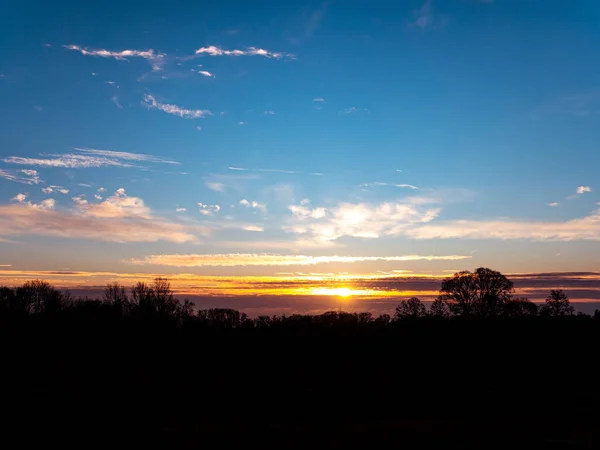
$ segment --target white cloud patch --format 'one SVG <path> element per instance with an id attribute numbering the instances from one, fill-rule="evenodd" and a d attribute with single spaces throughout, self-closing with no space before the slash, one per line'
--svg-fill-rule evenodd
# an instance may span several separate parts
<path id="1" fill-rule="evenodd" d="M 46 199 L 42 201 L 38 204 L 33 203 L 30 201 L 26 201 L 28 194 L 20 193 L 10 200 L 15 201 L 29 208 L 40 210 L 50 210 L 54 208 L 55 204 L 55 199 Z M 0 232 L 1 235 L 1 229 Z"/>
<path id="2" fill-rule="evenodd" d="M 267 58 L 278 59 L 286 58 L 295 59 L 293 54 L 281 52 L 272 52 L 261 48 L 249 47 L 245 50 L 233 49 L 235 50 L 226 50 L 216 46 L 201 47 L 194 53 L 197 55 L 202 55 L 204 54 L 212 56 L 262 56 Z"/>
<path id="3" fill-rule="evenodd" d="M 558 202 L 553 202 L 546 204 L 550 207 L 556 207 L 560 205 Z"/>
<path id="4" fill-rule="evenodd" d="M 220 211 L 220 209 L 221 209 L 219 205 L 210 205 L 199 202 L 197 205 L 199 206 L 200 210 L 199 209 L 200 214 L 207 216 L 211 216 Z"/>
<path id="5" fill-rule="evenodd" d="M 345 108 L 341 112 L 342 114 L 346 114 L 346 115 L 350 114 L 363 113 L 369 114 L 370 110 L 366 108 L 358 108 L 354 106 L 353 106 Z"/>
<path id="6" fill-rule="evenodd" d="M 216 192 L 225 192 L 226 188 L 226 185 L 220 182 L 208 181 L 204 184 L 210 189 Z"/>
<path id="7" fill-rule="evenodd" d="M 111 196 L 100 203 L 91 204 L 86 201 L 81 201 L 80 197 L 73 198 L 76 205 L 80 207 L 80 214 L 87 216 L 101 218 L 130 218 L 137 217 L 147 219 L 151 219 L 151 214 L 150 209 L 146 206 L 141 198 L 127 196 L 125 189 L 120 188 Z"/>
<path id="8" fill-rule="evenodd" d="M 142 58 L 148 60 L 152 66 L 153 70 L 160 70 L 163 65 L 166 54 L 155 51 L 151 49 L 147 50 L 131 50 L 111 51 L 102 49 L 96 50 L 92 50 L 81 47 L 77 45 L 64 45 L 63 47 L 69 50 L 78 52 L 83 55 L 107 58 L 112 58 L 118 60 L 128 60 L 128 58 Z"/>
<path id="9" fill-rule="evenodd" d="M 70 192 L 69 189 L 64 188 L 60 186 L 52 185 L 49 186 L 41 189 L 43 193 L 48 194 L 56 192 L 56 193 L 60 193 L 64 195 L 66 195 Z"/>
<path id="10" fill-rule="evenodd" d="M 205 118 L 207 116 L 213 115 L 211 111 L 207 110 L 193 109 L 188 109 L 182 108 L 176 105 L 170 104 L 164 104 L 157 101 L 153 96 L 149 94 L 145 94 L 143 104 L 150 109 L 157 109 L 166 113 L 170 114 L 175 115 L 182 118 L 191 119 Z"/>
<path id="11" fill-rule="evenodd" d="M 410 228 L 432 221 L 439 215 L 440 210 L 436 208 L 429 208 L 409 202 L 386 203 L 375 205 L 360 203 L 343 203 L 334 208 L 310 208 L 305 205 L 290 205 L 289 208 L 295 219 L 287 225 L 283 226 L 284 231 L 300 234 L 305 234 L 318 241 L 336 240 L 344 236 L 364 238 L 378 238 L 382 236 L 395 236 L 403 234 Z"/>
<path id="12" fill-rule="evenodd" d="M 264 227 L 263 226 L 253 225 L 246 225 L 242 227 L 243 230 L 253 232 L 262 232 L 264 231 Z"/>
<path id="13" fill-rule="evenodd" d="M 588 186 L 579 186 L 576 191 L 577 194 L 580 195 L 587 193 L 589 193 L 593 190 Z"/>
<path id="14" fill-rule="evenodd" d="M 176 207 L 176 212 L 187 212 L 187 208 L 178 207 L 177 209 Z"/>
<path id="15" fill-rule="evenodd" d="M 275 112 L 270 110 L 267 110 L 263 112 L 263 115 L 275 115 Z"/>
<path id="16" fill-rule="evenodd" d="M 208 71 L 203 70 L 199 70 L 198 73 L 206 77 L 214 77 L 216 76 L 212 73 Z"/>
<path id="17" fill-rule="evenodd" d="M 314 98 L 313 101 L 314 102 L 325 102 L 325 99 L 320 97 L 316 97 L 318 98 Z"/>
<path id="18" fill-rule="evenodd" d="M 471 256 L 454 255 L 444 256 L 425 256 L 417 255 L 395 256 L 316 256 L 294 255 L 260 254 L 246 254 L 233 253 L 229 254 L 176 254 L 154 255 L 148 256 L 142 259 L 133 259 L 126 261 L 138 265 L 157 265 L 181 267 L 223 266 L 227 267 L 246 266 L 309 266 L 330 263 L 353 263 L 371 261 L 397 261 L 401 262 L 410 261 L 432 261 L 437 260 L 450 261 L 470 259 Z"/>
<path id="19" fill-rule="evenodd" d="M 29 185 L 38 184 L 42 182 L 40 178 L 39 174 L 36 170 L 30 169 L 26 169 L 17 171 L 0 169 L 0 178 L 3 178 L 7 180 Z"/>
<path id="20" fill-rule="evenodd" d="M 267 210 L 266 204 L 262 204 L 256 201 L 248 201 L 247 199 L 243 199 L 238 203 L 241 205 L 247 208 L 256 209 L 261 210 L 259 211 L 266 212 Z"/>

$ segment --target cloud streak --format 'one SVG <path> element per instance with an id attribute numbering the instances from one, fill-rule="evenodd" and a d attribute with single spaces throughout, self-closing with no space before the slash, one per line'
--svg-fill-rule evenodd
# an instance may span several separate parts
<path id="1" fill-rule="evenodd" d="M 143 104 L 150 109 L 157 109 L 166 113 L 178 116 L 179 117 L 189 119 L 205 118 L 214 114 L 209 110 L 193 109 L 187 109 L 171 104 L 165 104 L 158 102 L 151 94 L 145 94 Z"/>
<path id="2" fill-rule="evenodd" d="M 158 52 L 158 53 L 151 49 L 147 50 L 131 50 L 111 51 L 103 49 L 93 50 L 70 44 L 72 45 L 63 45 L 67 50 L 76 51 L 82 54 L 82 55 L 106 58 L 112 58 L 118 60 L 128 61 L 128 58 L 142 58 L 147 60 L 151 63 L 153 70 L 160 70 L 164 62 L 164 58 L 166 54 Z"/>
<path id="3" fill-rule="evenodd" d="M 151 155 L 85 148 L 74 148 L 77 153 L 41 155 L 49 157 L 43 158 L 32 158 L 28 157 L 12 156 L 2 159 L 4 163 L 45 167 L 74 168 L 122 167 L 124 168 L 137 167 L 130 162 L 146 162 L 155 163 L 178 164 L 178 162 L 165 160 Z"/>
<path id="4" fill-rule="evenodd" d="M 272 52 L 261 48 L 249 47 L 245 50 L 233 49 L 235 50 L 226 50 L 220 47 L 215 46 L 200 47 L 195 53 L 197 55 L 202 55 L 204 54 L 212 56 L 262 56 L 267 58 L 278 59 L 286 58 L 295 59 L 295 55 L 283 52 Z"/>
<path id="5" fill-rule="evenodd" d="M 11 171 L 0 169 L 0 177 L 10 181 L 31 185 L 41 183 L 42 181 L 37 171 L 32 169 L 25 169 L 18 171 Z"/>
<path id="6" fill-rule="evenodd" d="M 416 255 L 394 256 L 317 256 L 262 254 L 167 254 L 148 256 L 142 259 L 133 259 L 126 261 L 138 265 L 157 265 L 179 267 L 192 267 L 215 266 L 233 267 L 238 266 L 309 266 L 330 263 L 352 263 L 374 261 L 392 261 L 396 262 L 415 261 L 432 261 L 436 260 L 451 261 L 470 259 L 471 256 L 456 255 L 442 256 L 426 256 Z"/>

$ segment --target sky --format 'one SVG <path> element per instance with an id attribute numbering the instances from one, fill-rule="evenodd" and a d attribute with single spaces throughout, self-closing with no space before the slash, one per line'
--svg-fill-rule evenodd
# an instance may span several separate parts
<path id="1" fill-rule="evenodd" d="M 600 3 L 592 0 L 526 0 L 308 1 L 100 2 L 20 0 L 0 3 L 0 232 L 0 281 L 9 285 L 40 277 L 72 289 L 97 288 L 109 280 L 131 281 L 160 274 L 170 277 L 183 294 L 243 297 L 242 307 L 254 308 L 257 293 L 298 294 L 292 309 L 311 302 L 310 295 L 382 297 L 418 293 L 432 297 L 442 276 L 482 266 L 546 282 L 542 289 L 567 284 L 573 297 L 583 300 L 600 299 L 600 126 Z M 436 286 L 408 286 L 423 280 L 435 280 Z M 394 280 L 394 288 L 381 288 L 380 280 Z"/>

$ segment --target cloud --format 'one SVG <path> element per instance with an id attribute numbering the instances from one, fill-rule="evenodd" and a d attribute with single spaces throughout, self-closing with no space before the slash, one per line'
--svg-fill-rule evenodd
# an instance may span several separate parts
<path id="1" fill-rule="evenodd" d="M 437 224 L 430 224 L 405 230 L 404 234 L 415 239 L 497 239 L 505 240 L 516 239 L 525 239 L 537 241 L 568 241 L 581 240 L 600 241 L 600 209 L 585 217 L 564 221 L 545 222 L 541 221 L 497 220 L 484 220 L 480 221 L 468 220 L 447 221 Z"/>
<path id="2" fill-rule="evenodd" d="M 8 179 L 7 180 L 29 185 L 38 184 L 42 182 L 40 178 L 39 174 L 36 170 L 30 169 L 26 169 L 18 171 L 12 171 L 0 169 L 0 178 Z M 23 176 L 18 174 L 23 174 Z"/>
<path id="3" fill-rule="evenodd" d="M 243 121 L 241 121 L 240 120 L 239 125 L 244 125 L 247 123 Z"/>
<path id="4" fill-rule="evenodd" d="M 205 184 L 208 188 L 214 191 L 219 192 L 225 192 L 226 188 L 225 184 L 219 182 L 215 182 L 207 181 Z"/>
<path id="5" fill-rule="evenodd" d="M 207 216 L 210 216 L 220 211 L 220 209 L 221 209 L 219 205 L 209 205 L 200 202 L 196 204 L 200 207 L 200 214 Z"/>
<path id="6" fill-rule="evenodd" d="M 187 209 L 185 208 L 176 208 L 176 212 L 187 212 Z"/>
<path id="7" fill-rule="evenodd" d="M 203 129 L 199 126 L 196 126 L 196 128 L 199 132 L 200 131 Z"/>
<path id="8" fill-rule="evenodd" d="M 319 28 L 328 8 L 328 2 L 323 2 L 318 8 L 311 10 L 306 8 L 299 17 L 295 24 L 288 25 L 286 28 L 290 36 L 290 40 L 296 44 L 310 38 L 316 31 Z"/>
<path id="9" fill-rule="evenodd" d="M 249 47 L 245 50 L 225 50 L 216 46 L 208 46 L 196 50 L 195 54 L 198 55 L 206 54 L 212 56 L 220 56 L 224 55 L 229 56 L 263 56 L 267 58 L 280 59 L 284 58 L 295 59 L 294 54 L 279 52 L 272 52 L 262 49 L 253 47 Z"/>
<path id="10" fill-rule="evenodd" d="M 437 29 L 446 24 L 447 18 L 436 13 L 433 8 L 431 0 L 426 0 L 423 5 L 412 12 L 412 18 L 409 22 L 409 27 L 417 28 L 423 31 Z"/>
<path id="11" fill-rule="evenodd" d="M 97 190 L 97 192 L 104 192 L 107 190 L 103 187 L 99 187 Z"/>
<path id="12" fill-rule="evenodd" d="M 111 102 L 113 102 L 117 108 L 122 109 L 123 109 L 123 107 L 120 103 L 118 98 L 115 94 L 115 96 L 111 97 Z"/>
<path id="13" fill-rule="evenodd" d="M 208 71 L 200 70 L 198 73 L 207 77 L 215 77 L 215 75 Z"/>
<path id="14" fill-rule="evenodd" d="M 246 231 L 257 232 L 262 232 L 264 231 L 264 227 L 255 225 L 247 225 L 242 227 L 242 229 Z"/>
<path id="15" fill-rule="evenodd" d="M 586 194 L 584 193 L 589 193 L 593 190 L 588 186 L 579 186 L 577 189 L 576 193 L 579 195 Z"/>
<path id="16" fill-rule="evenodd" d="M 263 212 L 267 212 L 267 208 L 265 204 L 262 204 L 256 201 L 251 201 L 251 202 L 245 199 L 243 199 L 238 203 L 241 205 L 246 207 L 247 208 L 257 209 Z"/>
<path id="17" fill-rule="evenodd" d="M 84 183 L 79 183 L 78 186 L 90 188 L 92 187 L 92 185 Z"/>
<path id="18" fill-rule="evenodd" d="M 119 86 L 115 83 L 117 82 L 111 81 L 106 81 L 106 83 L 114 87 L 119 88 Z"/>
<path id="19" fill-rule="evenodd" d="M 380 182 L 374 182 L 370 183 L 366 183 L 359 185 L 363 187 L 380 186 L 387 186 L 401 188 L 406 188 L 414 190 L 418 190 L 419 188 L 413 185 L 407 184 L 399 184 Z"/>
<path id="20" fill-rule="evenodd" d="M 151 49 L 143 51 L 141 50 L 133 50 L 111 51 L 102 49 L 98 50 L 91 50 L 75 45 L 64 45 L 63 47 L 69 50 L 77 51 L 84 55 L 107 58 L 111 58 L 119 60 L 129 60 L 126 58 L 137 57 L 142 58 L 147 60 L 151 63 L 153 70 L 160 70 L 164 63 L 164 58 L 166 54 L 158 52 L 158 53 Z"/>
<path id="21" fill-rule="evenodd" d="M 554 207 L 556 207 L 560 205 L 558 202 L 550 202 L 552 203 L 548 203 L 547 206 Z"/>
<path id="22" fill-rule="evenodd" d="M 293 171 L 295 170 L 278 169 L 262 168 L 254 169 L 239 167 L 235 167 L 229 166 L 227 170 L 240 171 L 247 171 L 267 173 L 271 173 L 294 174 L 304 174 L 307 172 Z M 308 175 L 322 175 L 324 174 L 312 172 Z"/>
<path id="23" fill-rule="evenodd" d="M 176 254 L 154 255 L 148 256 L 142 259 L 133 259 L 126 261 L 138 265 L 157 265 L 181 267 L 223 266 L 227 267 L 246 266 L 308 266 L 329 263 L 352 263 L 370 261 L 432 261 L 437 260 L 450 261 L 470 259 L 471 256 L 454 255 L 446 256 L 425 256 L 417 255 L 395 256 L 317 256 L 262 254 L 237 254 Z"/>
<path id="24" fill-rule="evenodd" d="M 40 112 L 44 109 L 42 108 L 44 107 L 37 105 L 33 107 L 34 110 L 38 112 Z"/>
<path id="25" fill-rule="evenodd" d="M 354 106 L 352 106 L 347 108 L 346 108 L 341 111 L 342 114 L 346 114 L 346 115 L 350 114 L 359 113 L 365 113 L 369 114 L 370 112 L 370 110 L 366 108 L 358 108 Z"/>
<path id="26" fill-rule="evenodd" d="M 26 201 L 28 194 L 19 193 L 10 200 L 15 201 L 29 208 L 40 210 L 50 210 L 54 208 L 55 204 L 55 199 L 46 199 L 38 204 L 33 203 L 30 201 Z M 0 232 L 1 235 L 1 229 Z"/>
<path id="27" fill-rule="evenodd" d="M 103 198 L 102 196 L 95 194 L 94 197 L 96 200 L 102 200 Z"/>
<path id="28" fill-rule="evenodd" d="M 0 206 L 0 236 L 35 235 L 79 239 L 88 239 L 112 242 L 146 242 L 167 241 L 177 243 L 198 243 L 197 234 L 208 234 L 208 229 L 204 227 L 180 224 L 152 215 L 142 199 L 127 196 L 124 189 L 120 189 L 103 202 L 91 204 L 81 196 L 73 197 L 74 209 L 67 211 L 54 210 L 54 199 L 47 199 L 37 205 L 26 202 L 26 194 L 14 198 L 21 204 Z"/>
<path id="29" fill-rule="evenodd" d="M 561 97 L 554 100 L 540 109 L 542 113 L 550 114 L 569 115 L 577 117 L 586 117 L 600 113 L 600 89 L 596 89 L 590 91 Z"/>
<path id="30" fill-rule="evenodd" d="M 197 110 L 185 109 L 180 107 L 176 105 L 159 103 L 153 96 L 149 94 L 145 94 L 143 104 L 150 109 L 157 109 L 170 114 L 178 116 L 182 118 L 192 119 L 205 118 L 206 116 L 213 115 L 211 111 L 207 110 Z"/>
<path id="31" fill-rule="evenodd" d="M 263 112 L 263 115 L 275 115 L 275 112 L 270 110 L 267 110 Z"/>
<path id="32" fill-rule="evenodd" d="M 151 155 L 107 150 L 101 150 L 86 148 L 74 148 L 79 154 L 73 153 L 60 155 L 56 154 L 44 155 L 52 158 L 34 158 L 14 156 L 1 159 L 7 163 L 25 165 L 48 167 L 75 168 L 121 167 L 126 168 L 137 166 L 124 161 L 144 162 L 174 164 L 179 164 L 178 162 L 165 160 Z"/>
<path id="33" fill-rule="evenodd" d="M 313 101 L 314 102 L 325 102 L 325 99 L 320 97 L 316 97 L 318 98 L 314 98 Z"/>
<path id="34" fill-rule="evenodd" d="M 228 168 L 229 170 L 240 171 L 246 171 L 249 169 L 239 167 L 235 167 L 229 166 Z"/>
<path id="35" fill-rule="evenodd" d="M 58 186 L 52 185 L 41 189 L 43 193 L 48 194 L 55 192 L 57 192 L 65 195 L 69 193 L 69 189 L 64 188 L 60 186 Z"/>
<path id="36" fill-rule="evenodd" d="M 146 206 L 141 198 L 128 196 L 123 188 L 120 188 L 111 196 L 107 198 L 103 202 L 91 204 L 86 201 L 82 201 L 80 196 L 73 199 L 80 209 L 80 214 L 87 216 L 101 218 L 129 218 L 138 217 L 146 219 L 151 219 L 151 214 L 150 209 Z"/>
<path id="37" fill-rule="evenodd" d="M 301 205 L 292 205 L 288 208 L 294 215 L 294 220 L 283 226 L 284 231 L 300 234 L 305 234 L 318 241 L 324 241 L 335 240 L 345 236 L 365 238 L 378 238 L 382 236 L 394 236 L 401 235 L 411 228 L 434 220 L 441 210 L 434 208 L 424 208 L 423 206 L 406 201 L 394 203 L 388 202 L 375 205 L 363 203 L 354 204 L 350 203 L 343 203 L 334 208 L 325 209 L 321 208 L 311 209 Z"/>

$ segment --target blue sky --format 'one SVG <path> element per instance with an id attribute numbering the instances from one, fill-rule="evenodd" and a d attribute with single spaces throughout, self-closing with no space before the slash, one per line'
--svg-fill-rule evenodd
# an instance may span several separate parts
<path id="1" fill-rule="evenodd" d="M 396 269 L 431 274 L 486 265 L 508 272 L 594 271 L 600 262 L 599 130 L 600 96 L 600 3 L 593 1 L 440 0 L 391 2 L 323 2 L 136 2 L 116 3 L 9 1 L 0 5 L 0 99 L 0 263 L 12 271 L 58 270 L 253 275 L 306 272 L 372 274 L 393 274 Z M 354 257 L 314 261 L 309 257 Z"/>

